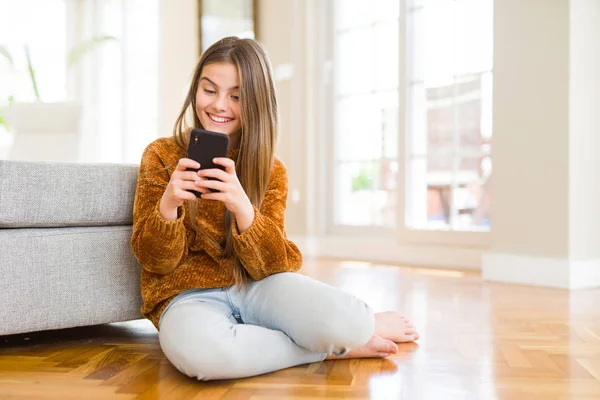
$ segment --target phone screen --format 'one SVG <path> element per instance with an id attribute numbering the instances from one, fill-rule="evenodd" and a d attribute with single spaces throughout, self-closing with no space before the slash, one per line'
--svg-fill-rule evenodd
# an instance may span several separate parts
<path id="1" fill-rule="evenodd" d="M 228 156 L 229 140 L 229 136 L 225 134 L 198 129 L 194 129 L 190 134 L 190 139 L 188 147 L 188 157 L 201 165 L 199 169 L 187 169 L 195 171 L 207 169 L 212 169 L 216 168 L 224 170 L 223 166 L 215 164 L 212 160 L 215 158 Z M 198 192 L 192 191 L 199 198 L 201 194 Z"/>

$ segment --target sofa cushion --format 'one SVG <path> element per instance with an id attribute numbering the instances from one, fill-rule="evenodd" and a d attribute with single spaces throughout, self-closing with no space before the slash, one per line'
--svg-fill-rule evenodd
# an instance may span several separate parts
<path id="1" fill-rule="evenodd" d="M 125 225 L 132 223 L 132 211 L 138 170 L 139 166 L 116 164 L 86 164 L 35 162 L 0 160 L 0 228 L 87 226 Z"/>
<path id="2" fill-rule="evenodd" d="M 0 291 L 3 300 L 0 309 L 0 335 L 108 323 L 143 318 L 140 312 L 142 301 L 140 290 L 140 266 L 132 253 L 129 243 L 132 232 L 132 226 L 112 226 L 112 227 L 20 229 L 0 229 L 0 276 Z"/>

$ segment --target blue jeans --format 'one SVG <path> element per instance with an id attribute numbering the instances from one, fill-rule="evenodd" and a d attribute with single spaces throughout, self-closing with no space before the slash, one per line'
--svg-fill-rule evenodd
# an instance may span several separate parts
<path id="1" fill-rule="evenodd" d="M 213 289 L 197 289 L 183 292 L 176 297 L 163 312 L 159 321 L 159 339 L 162 350 L 171 363 L 182 373 L 200 380 L 231 379 L 257 375 L 297 365 L 321 361 L 329 354 L 343 355 L 351 349 L 360 347 L 367 343 L 374 332 L 374 314 L 371 308 L 359 299 L 338 289 L 297 273 L 279 273 L 258 281 L 251 281 L 245 289 L 240 290 L 235 286 Z"/>

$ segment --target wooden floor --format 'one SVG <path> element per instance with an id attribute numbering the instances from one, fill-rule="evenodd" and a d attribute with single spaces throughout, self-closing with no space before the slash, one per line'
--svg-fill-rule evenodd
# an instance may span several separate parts
<path id="1" fill-rule="evenodd" d="M 477 274 L 454 271 L 380 266 L 357 262 L 317 261 L 307 264 L 302 272 L 348 291 L 366 300 L 378 311 L 393 309 L 408 314 L 422 333 L 418 343 L 400 345 L 400 353 L 386 360 L 343 360 L 305 365 L 245 380 L 204 383 L 185 377 L 172 367 L 162 354 L 157 342 L 157 332 L 147 321 L 140 321 L 33 334 L 0 337 L 0 399 L 252 399 L 256 400 L 346 398 L 447 400 L 452 399 L 600 399 L 600 290 L 566 291 L 486 283 Z"/>

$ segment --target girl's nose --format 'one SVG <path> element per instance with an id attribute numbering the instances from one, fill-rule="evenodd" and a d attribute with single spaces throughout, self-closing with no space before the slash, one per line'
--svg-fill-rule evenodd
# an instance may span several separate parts
<path id="1" fill-rule="evenodd" d="M 227 100 L 225 96 L 219 96 L 216 100 L 214 104 L 215 108 L 216 108 L 219 110 L 225 110 L 227 107 Z"/>

